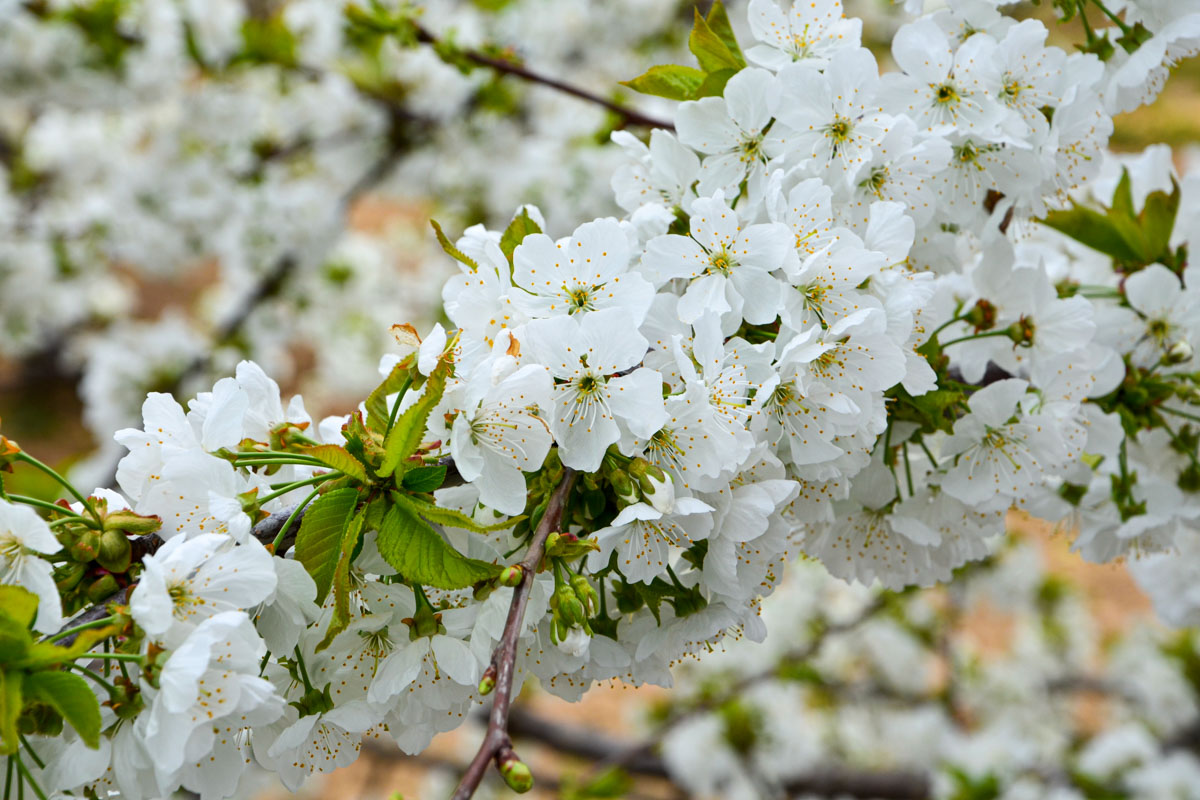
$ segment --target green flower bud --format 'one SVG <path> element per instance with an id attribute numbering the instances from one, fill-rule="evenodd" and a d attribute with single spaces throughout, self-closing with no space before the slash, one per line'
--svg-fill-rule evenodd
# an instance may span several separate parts
<path id="1" fill-rule="evenodd" d="M 498 577 L 498 580 L 501 585 L 514 588 L 520 585 L 523 578 L 523 568 L 518 564 L 504 568 Z"/>
<path id="2" fill-rule="evenodd" d="M 623 470 L 615 469 L 610 472 L 609 478 L 620 507 L 635 504 L 641 500 L 640 494 L 628 473 Z"/>
<path id="3" fill-rule="evenodd" d="M 533 786 L 533 778 L 530 768 L 509 750 L 502 758 L 499 764 L 499 770 L 505 782 L 509 788 L 518 793 L 524 793 L 530 791 Z"/>
<path id="4" fill-rule="evenodd" d="M 669 475 L 660 468 L 641 458 L 637 458 L 631 462 L 629 470 L 631 475 L 637 479 L 639 487 L 646 501 L 661 513 L 668 513 L 674 506 L 675 495 L 673 482 Z"/>
<path id="5" fill-rule="evenodd" d="M 1168 350 L 1163 359 L 1166 364 L 1178 364 L 1186 362 L 1192 359 L 1194 352 L 1192 347 L 1187 341 L 1181 340 L 1174 343 Z"/>
<path id="6" fill-rule="evenodd" d="M 111 512 L 104 517 L 104 531 L 120 530 L 133 535 L 138 535 L 156 532 L 161 528 L 162 522 L 160 517 L 152 515 L 140 515 L 128 509 L 122 509 Z"/>
<path id="7" fill-rule="evenodd" d="M 112 529 L 104 532 L 99 541 L 99 551 L 95 560 L 103 567 L 111 572 L 122 573 L 129 569 L 133 545 L 122 529 Z"/>
<path id="8" fill-rule="evenodd" d="M 481 696 L 486 696 L 494 690 L 496 685 L 496 671 L 493 666 L 489 666 L 485 671 L 478 685 L 478 690 Z"/>
<path id="9" fill-rule="evenodd" d="M 105 573 L 90 584 L 86 591 L 86 595 L 89 601 L 93 603 L 98 603 L 103 601 L 110 597 L 118 591 L 120 587 L 115 577 L 111 574 Z"/>
<path id="10" fill-rule="evenodd" d="M 558 587 L 551 599 L 550 605 L 556 618 L 560 619 L 569 627 L 576 625 L 581 625 L 587 620 L 587 614 L 583 604 L 572 587 L 564 584 Z"/>
<path id="11" fill-rule="evenodd" d="M 64 564 L 58 568 L 55 573 L 55 578 L 56 586 L 60 592 L 69 592 L 80 584 L 87 572 L 87 567 L 85 563 L 76 561 Z"/>
<path id="12" fill-rule="evenodd" d="M 97 531 L 89 529 L 78 534 L 75 540 L 69 547 L 69 555 L 76 561 L 86 563 L 92 561 L 99 555 L 100 547 L 100 535 Z"/>
<path id="13" fill-rule="evenodd" d="M 599 597 L 596 591 L 585 577 L 581 575 L 576 575 L 571 578 L 570 585 L 576 596 L 585 609 L 587 616 L 594 616 L 598 609 Z"/>

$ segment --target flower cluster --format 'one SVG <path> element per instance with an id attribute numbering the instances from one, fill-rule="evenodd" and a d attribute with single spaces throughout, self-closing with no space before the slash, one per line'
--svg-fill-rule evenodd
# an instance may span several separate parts
<path id="1" fill-rule="evenodd" d="M 1200 338 L 1200 274 L 1187 263 L 1200 183 L 1178 179 L 1156 150 L 1124 163 L 1104 152 L 1114 110 L 1153 98 L 1158 72 L 1200 44 L 1188 36 L 1200 15 L 1136 7 L 1073 54 L 1046 44 L 1046 27 L 967 0 L 902 26 L 891 47 L 898 70 L 883 75 L 838 0 L 749 5 L 752 45 L 743 54 L 723 5 L 698 18 L 689 41 L 701 67 L 659 66 L 628 85 L 679 100 L 674 131 L 613 135 L 627 159 L 611 180 L 624 216 L 592 219 L 559 238 L 538 206 L 522 206 L 503 231 L 475 224 L 454 241 L 435 225 L 440 243 L 459 269 L 441 290 L 447 327 L 393 326 L 397 349 L 380 363 L 381 382 L 353 414 L 316 421 L 251 361 L 183 407 L 166 393 L 145 399 L 141 429 L 121 429 L 120 494 L 99 491 L 71 506 L 42 503 L 53 521 L 8 503 L 2 580 L 32 593 L 9 622 L 28 638 L 89 607 L 103 612 L 54 635 L 56 658 L 104 661 L 104 675 L 79 664 L 106 705 L 96 715 L 46 711 L 34 691 L 0 723 L 5 752 L 18 753 L 18 723 L 36 770 L 15 755 L 22 777 L 60 793 L 156 797 L 180 787 L 211 798 L 230 795 L 251 761 L 277 772 L 288 787 L 353 760 L 363 735 L 388 737 L 415 753 L 493 690 L 504 699 L 528 676 L 569 699 L 601 680 L 668 684 L 672 665 L 727 638 L 761 641 L 768 630 L 759 612 L 797 555 L 820 563 L 833 577 L 896 589 L 939 582 L 988 555 L 1012 507 L 1076 528 L 1075 546 L 1091 560 L 1148 555 L 1144 574 L 1160 586 L 1187 585 L 1200 503 L 1200 378 L 1192 353 Z M 511 787 L 528 788 L 528 770 L 505 743 L 490 752 Z M 1200 597 L 1164 589 L 1173 618 L 1194 620 Z M 21 656 L 3 674 L 42 675 L 45 662 Z M 4 439 L 0 458 L 50 470 Z"/>

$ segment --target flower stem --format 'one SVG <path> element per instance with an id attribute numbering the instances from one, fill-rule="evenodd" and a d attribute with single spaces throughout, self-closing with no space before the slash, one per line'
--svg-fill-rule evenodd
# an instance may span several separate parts
<path id="1" fill-rule="evenodd" d="M 320 486 L 318 486 L 298 505 L 285 522 L 274 539 L 271 548 L 273 553 L 277 552 L 286 534 L 302 511 L 316 496 L 320 490 Z"/>
<path id="2" fill-rule="evenodd" d="M 309 485 L 322 483 L 322 482 L 343 476 L 343 473 L 336 471 L 332 471 L 303 480 L 297 481 L 287 484 L 275 491 L 257 500 L 260 505 L 281 496 L 285 495 L 298 488 Z"/>
<path id="3" fill-rule="evenodd" d="M 991 337 L 1009 337 L 1007 330 L 998 330 L 996 331 L 990 331 L 981 333 L 977 333 L 956 338 L 939 345 L 943 349 L 955 344 L 973 340 Z"/>
<path id="4" fill-rule="evenodd" d="M 116 621 L 118 617 L 115 615 L 92 621 L 70 628 L 61 630 L 43 641 L 54 642 L 62 638 L 73 635 L 88 629 L 103 627 Z"/>
<path id="5" fill-rule="evenodd" d="M 98 524 L 102 524 L 102 520 L 91 502 L 84 496 L 65 478 L 55 470 L 39 460 L 25 452 L 21 452 L 15 456 L 16 460 L 22 461 L 40 470 L 56 480 L 60 484 L 83 505 Z"/>

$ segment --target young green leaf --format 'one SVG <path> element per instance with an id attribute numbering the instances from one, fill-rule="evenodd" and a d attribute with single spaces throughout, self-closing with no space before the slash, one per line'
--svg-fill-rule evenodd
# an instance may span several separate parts
<path id="1" fill-rule="evenodd" d="M 392 498 L 398 504 L 403 505 L 429 522 L 436 524 L 468 530 L 475 533 L 483 533 L 506 529 L 511 527 L 524 518 L 524 516 L 510 518 L 504 521 L 488 526 L 481 526 L 471 518 L 456 510 L 444 508 L 437 506 L 415 497 L 396 492 L 392 492 Z"/>
<path id="2" fill-rule="evenodd" d="M 294 547 L 295 556 L 311 575 L 317 587 L 317 604 L 323 603 L 331 585 L 336 567 L 344 531 L 358 502 L 358 492 L 350 487 L 332 491 L 318 498 L 306 509 Z"/>
<path id="3" fill-rule="evenodd" d="M 407 491 L 421 493 L 432 492 L 442 486 L 448 469 L 445 465 L 432 465 L 413 468 L 405 473 L 402 480 L 402 485 Z"/>
<path id="4" fill-rule="evenodd" d="M 727 69 L 739 70 L 746 65 L 740 53 L 731 51 L 721 36 L 714 32 L 697 8 L 694 12 L 694 23 L 688 42 L 690 51 L 696 56 L 701 68 L 706 72 L 714 72 Z"/>
<path id="5" fill-rule="evenodd" d="M 387 477 L 403 466 L 405 461 L 416 452 L 424 436 L 430 414 L 442 397 L 445 388 L 446 370 L 440 364 L 426 381 L 423 395 L 398 418 L 385 439 L 383 461 L 377 473 L 382 477 Z"/>
<path id="6" fill-rule="evenodd" d="M 446 235 L 438 222 L 431 219 L 430 221 L 436 235 L 438 241 L 444 251 L 453 258 L 468 267 L 473 271 L 478 270 L 478 263 L 474 260 L 465 254 L 452 243 Z"/>
<path id="7" fill-rule="evenodd" d="M 402 503 L 393 506 L 386 516 L 380 529 L 377 542 L 381 555 L 407 582 L 449 590 L 465 588 L 479 582 L 492 579 L 501 572 L 502 566 L 464 556 L 448 544 L 441 535 L 415 513 L 407 504 Z"/>
<path id="8" fill-rule="evenodd" d="M 716 35 L 739 62 L 740 67 L 745 67 L 746 63 L 732 26 L 729 16 L 721 0 L 715 0 L 706 18 L 709 29 Z"/>
<path id="9" fill-rule="evenodd" d="M 325 464 L 364 484 L 370 481 L 363 464 L 346 450 L 345 448 L 330 444 L 302 448 L 301 452 L 315 458 Z"/>
<path id="10" fill-rule="evenodd" d="M 0 617 L 8 618 L 21 628 L 26 628 L 33 624 L 39 604 L 37 595 L 19 586 L 7 585 L 0 585 Z"/>
<path id="11" fill-rule="evenodd" d="M 350 579 L 349 570 L 359 543 L 367 515 L 364 510 L 354 516 L 344 527 L 339 548 L 337 561 L 332 576 L 332 588 L 335 600 L 334 610 L 326 633 L 316 648 L 318 652 L 328 647 L 335 637 L 348 626 L 351 618 L 349 599 L 350 588 Z"/>
<path id="12" fill-rule="evenodd" d="M 98 749 L 101 726 L 101 717 L 99 704 L 87 681 L 78 675 L 61 671 L 39 671 L 27 675 L 25 682 L 26 693 L 33 699 L 49 705 L 73 727 L 87 746 L 93 749 Z"/>
<path id="13" fill-rule="evenodd" d="M 1052 211 L 1043 219 L 1043 223 L 1091 248 L 1107 255 L 1122 263 L 1136 263 L 1140 257 L 1137 232 L 1128 230 L 1132 223 L 1121 225 L 1108 216 L 1092 209 L 1081 206 L 1076 206 L 1070 209 Z"/>
<path id="14" fill-rule="evenodd" d="M 708 73 L 701 84 L 694 93 L 694 98 L 698 98 L 714 96 L 722 96 L 724 92 L 725 86 L 732 77 L 739 72 L 735 69 L 723 69 L 717 71 Z"/>
<path id="15" fill-rule="evenodd" d="M 520 214 L 516 215 L 502 235 L 500 243 L 501 249 L 511 264 L 514 251 L 527 235 L 534 233 L 541 233 L 540 227 L 529 215 L 527 209 L 522 208 Z"/>
<path id="16" fill-rule="evenodd" d="M 641 93 L 679 101 L 694 99 L 697 91 L 705 81 L 706 76 L 703 71 L 692 67 L 677 65 L 662 65 L 652 67 L 644 74 L 628 81 L 622 81 L 621 84 Z"/>
<path id="17" fill-rule="evenodd" d="M 390 415 L 390 408 L 387 401 L 389 395 L 402 391 L 411 380 L 412 372 L 415 367 L 415 357 L 410 356 L 395 364 L 388 376 L 370 394 L 365 403 L 367 411 L 367 426 L 372 430 L 380 434 L 385 434 Z"/>

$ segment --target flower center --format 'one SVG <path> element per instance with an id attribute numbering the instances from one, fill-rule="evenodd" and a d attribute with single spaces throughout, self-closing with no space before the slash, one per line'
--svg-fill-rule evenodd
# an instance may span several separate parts
<path id="1" fill-rule="evenodd" d="M 568 313 L 573 314 L 582 311 L 589 311 L 594 310 L 592 299 L 592 293 L 595 287 L 586 287 L 580 286 L 566 291 L 568 306 Z"/>
<path id="2" fill-rule="evenodd" d="M 946 83 L 936 88 L 936 102 L 943 105 L 950 105 L 958 102 L 960 98 L 956 88 L 952 84 Z"/>

